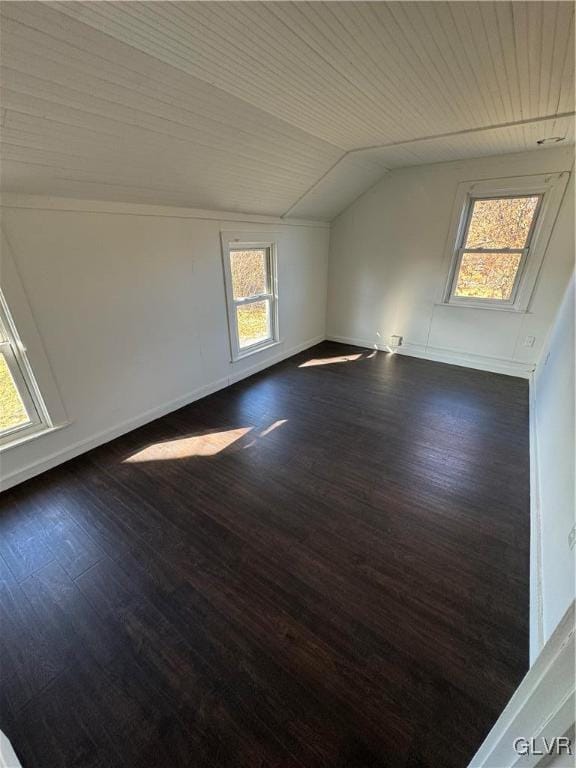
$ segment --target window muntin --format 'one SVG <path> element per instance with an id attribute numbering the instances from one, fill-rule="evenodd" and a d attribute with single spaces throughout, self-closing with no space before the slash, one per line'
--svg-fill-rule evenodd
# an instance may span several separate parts
<path id="1" fill-rule="evenodd" d="M 523 268 L 527 258 L 543 195 L 514 195 L 510 196 L 468 198 L 466 220 L 459 246 L 449 300 L 458 303 L 484 303 L 513 304 Z"/>
<path id="2" fill-rule="evenodd" d="M 0 293 L 0 447 L 31 433 L 34 433 L 49 426 L 46 412 L 29 370 L 24 351 L 18 343 L 10 321 L 5 301 Z"/>
<path id="3" fill-rule="evenodd" d="M 277 341 L 277 311 L 275 255 L 275 243 L 240 243 L 235 241 L 227 244 L 224 250 L 224 261 L 232 358 L 236 359 L 265 347 Z"/>

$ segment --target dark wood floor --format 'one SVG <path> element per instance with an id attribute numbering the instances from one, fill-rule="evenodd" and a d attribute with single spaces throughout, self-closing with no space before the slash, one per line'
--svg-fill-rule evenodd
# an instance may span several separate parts
<path id="1" fill-rule="evenodd" d="M 245 381 L 146 426 L 4 494 L 0 519 L 1 723 L 26 768 L 231 767 L 464 768 L 528 668 L 529 491 L 527 381 L 327 342 Z"/>

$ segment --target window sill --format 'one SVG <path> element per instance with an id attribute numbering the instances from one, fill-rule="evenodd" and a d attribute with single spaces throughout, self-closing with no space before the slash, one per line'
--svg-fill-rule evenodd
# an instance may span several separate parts
<path id="1" fill-rule="evenodd" d="M 16 437 L 12 440 L 3 444 L 0 444 L 0 453 L 24 444 L 43 436 L 56 432 L 70 425 L 71 422 L 68 421 L 49 427 L 39 429 L 36 431 L 25 434 L 20 437 Z"/>
<path id="2" fill-rule="evenodd" d="M 280 345 L 284 342 L 281 340 L 274 340 L 260 346 L 254 348 L 250 348 L 246 351 L 239 354 L 231 359 L 231 363 L 236 363 L 240 362 L 246 358 L 250 357 L 261 352 L 266 351 Z"/>
<path id="3" fill-rule="evenodd" d="M 488 310 L 490 311 L 505 312 L 517 314 L 530 314 L 527 309 L 516 308 L 508 306 L 486 305 L 469 303 L 445 302 L 436 302 L 434 306 L 446 307 L 464 309 L 479 309 L 484 311 Z"/>

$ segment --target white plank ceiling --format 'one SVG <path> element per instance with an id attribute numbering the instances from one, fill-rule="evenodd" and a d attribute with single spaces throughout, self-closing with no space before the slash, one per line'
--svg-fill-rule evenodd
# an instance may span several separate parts
<path id="1" fill-rule="evenodd" d="M 565 136 L 565 143 L 574 143 L 574 3 L 562 2 L 2 2 L 1 140 L 3 189 L 12 192 L 178 205 L 255 213 L 331 219 L 391 168 L 516 151 L 545 151 L 535 143 L 542 137 Z"/>

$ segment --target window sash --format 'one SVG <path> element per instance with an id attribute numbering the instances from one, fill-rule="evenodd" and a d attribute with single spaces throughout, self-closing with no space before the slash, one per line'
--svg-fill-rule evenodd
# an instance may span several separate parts
<path id="1" fill-rule="evenodd" d="M 244 302 L 251 300 L 258 300 L 258 296 L 265 297 L 273 296 L 272 289 L 272 260 L 271 247 L 267 245 L 265 246 L 252 245 L 246 245 L 240 248 L 238 247 L 230 248 L 228 252 L 228 262 L 231 273 L 232 267 L 232 255 L 235 253 L 249 251 L 260 251 L 264 250 L 266 252 L 265 261 L 265 272 L 266 270 L 265 281 L 267 290 L 260 294 L 252 294 L 248 296 L 239 298 L 235 298 L 232 289 L 232 299 L 235 303 Z"/>
<path id="2" fill-rule="evenodd" d="M 43 423 L 39 412 L 28 387 L 17 356 L 11 342 L 6 339 L 0 342 L 0 352 L 4 358 L 28 416 L 28 421 L 8 429 L 0 430 L 0 445 L 11 440 L 15 437 L 36 429 Z"/>
<path id="3" fill-rule="evenodd" d="M 8 449 L 12 444 L 36 435 L 53 426 L 49 413 L 45 405 L 26 355 L 26 350 L 21 344 L 16 328 L 2 291 L 0 291 L 0 351 L 3 355 L 15 385 L 28 415 L 28 422 L 0 431 L 0 450 Z"/>
<path id="4" fill-rule="evenodd" d="M 477 303 L 481 305 L 490 304 L 501 306 L 513 306 L 516 299 L 524 267 L 528 257 L 529 249 L 479 249 L 459 248 L 451 288 L 449 299 L 450 303 L 458 303 L 473 304 Z M 456 295 L 456 291 L 463 257 L 467 253 L 497 253 L 505 255 L 509 253 L 521 253 L 522 257 L 517 268 L 511 293 L 509 299 L 500 299 L 481 297 L 460 296 Z"/>
<path id="5" fill-rule="evenodd" d="M 223 251 L 225 283 L 228 311 L 228 319 L 231 355 L 233 361 L 237 360 L 268 346 L 278 341 L 278 332 L 276 250 L 275 242 L 252 240 L 247 242 L 224 240 L 223 236 Z M 267 291 L 246 297 L 234 298 L 232 279 L 232 256 L 235 251 L 266 250 L 266 282 Z M 240 338 L 237 313 L 237 308 L 260 302 L 268 302 L 269 329 L 266 337 L 245 346 L 240 346 Z"/>
<path id="6" fill-rule="evenodd" d="M 456 257 L 450 285 L 448 302 L 451 303 L 483 306 L 492 304 L 498 306 L 510 307 L 514 306 L 518 293 L 524 269 L 529 256 L 531 243 L 542 206 L 544 196 L 540 193 L 526 193 L 524 194 L 498 194 L 478 196 L 468 196 L 466 212 L 458 247 L 456 251 Z M 539 199 L 534 212 L 524 248 L 469 248 L 465 247 L 476 201 L 487 200 L 514 199 L 537 196 Z M 516 273 L 511 293 L 509 299 L 499 299 L 479 297 L 457 296 L 455 292 L 457 287 L 463 257 L 465 253 L 499 253 L 503 254 L 518 253 L 522 254 Z"/>
<path id="7" fill-rule="evenodd" d="M 274 319 L 273 315 L 274 309 L 274 297 L 266 295 L 253 301 L 266 302 L 268 305 L 267 310 L 268 326 L 268 334 L 264 337 L 258 339 L 251 343 L 242 346 L 238 329 L 238 320 L 237 313 L 235 318 L 236 330 L 236 340 L 240 357 L 248 351 L 253 351 L 262 346 L 267 346 L 275 339 L 274 328 Z M 244 306 L 254 302 L 251 300 L 247 302 L 241 302 L 238 306 Z"/>
<path id="8" fill-rule="evenodd" d="M 468 207 L 466 212 L 465 225 L 460 243 L 460 247 L 464 247 L 466 242 L 473 214 L 475 203 L 487 200 L 495 200 L 514 199 L 539 197 L 539 199 L 535 209 L 525 244 L 522 250 L 529 248 L 543 200 L 543 194 L 538 192 L 533 193 L 515 194 L 499 194 L 497 193 L 489 195 L 470 195 L 468 198 Z M 491 252 L 495 252 L 499 249 L 485 249 Z M 471 248 L 466 248 L 467 251 L 476 250 Z"/>

